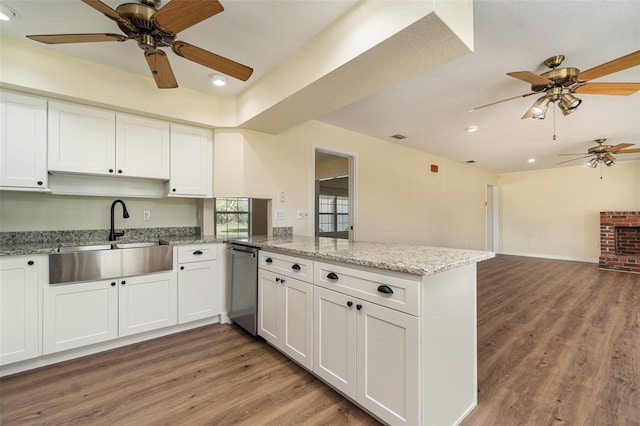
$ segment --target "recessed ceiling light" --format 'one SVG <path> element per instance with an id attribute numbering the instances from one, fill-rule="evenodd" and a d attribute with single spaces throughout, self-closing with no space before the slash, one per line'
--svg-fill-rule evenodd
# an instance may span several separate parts
<path id="1" fill-rule="evenodd" d="M 8 21 L 13 18 L 17 16 L 17 15 L 16 11 L 11 8 L 3 3 L 0 3 L 0 21 Z"/>
<path id="2" fill-rule="evenodd" d="M 533 163 L 537 160 L 534 158 L 530 158 L 526 161 L 529 163 Z"/>
<path id="3" fill-rule="evenodd" d="M 466 132 L 471 133 L 476 132 L 478 130 L 478 126 L 476 125 L 471 125 L 465 128 L 465 130 Z"/>
<path id="4" fill-rule="evenodd" d="M 227 77 L 224 76 L 220 74 L 210 74 L 208 77 L 212 84 L 216 86 L 225 86 L 228 80 Z"/>

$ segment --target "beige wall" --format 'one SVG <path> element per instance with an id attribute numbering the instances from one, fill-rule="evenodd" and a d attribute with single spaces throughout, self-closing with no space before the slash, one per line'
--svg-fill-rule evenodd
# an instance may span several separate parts
<path id="1" fill-rule="evenodd" d="M 0 196 L 0 232 L 72 230 L 108 229 L 110 225 L 110 206 L 116 197 L 95 197 L 63 196 L 40 193 L 1 191 Z M 165 199 L 123 198 L 131 217 L 123 220 L 121 206 L 115 206 L 116 228 L 144 228 L 197 226 L 197 201 L 186 199 Z M 151 221 L 143 221 L 143 213 L 146 209 L 151 212 Z"/>
<path id="2" fill-rule="evenodd" d="M 640 210 L 640 160 L 629 161 L 618 161 L 613 167 L 593 169 L 583 166 L 566 167 L 526 172 L 501 174 L 500 179 L 501 245 L 504 253 L 596 262 L 599 255 L 599 212 L 613 210 Z"/>

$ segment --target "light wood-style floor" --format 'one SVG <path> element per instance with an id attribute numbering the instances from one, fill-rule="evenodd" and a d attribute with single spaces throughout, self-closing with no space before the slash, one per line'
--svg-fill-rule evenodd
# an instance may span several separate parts
<path id="1" fill-rule="evenodd" d="M 598 270 L 595 264 L 504 256 L 478 264 L 478 348 L 479 404 L 462 425 L 640 425 L 640 275 Z M 290 424 L 360 425 L 377 424 L 375 420 L 263 342 L 255 340 L 234 326 L 215 325 L 0 379 L 0 425 L 61 424 L 124 425 L 281 425 Z"/>

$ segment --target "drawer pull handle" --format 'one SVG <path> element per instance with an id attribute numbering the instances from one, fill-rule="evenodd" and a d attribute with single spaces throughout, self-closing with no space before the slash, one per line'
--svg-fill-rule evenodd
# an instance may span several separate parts
<path id="1" fill-rule="evenodd" d="M 293 264 L 291 267 L 293 270 L 298 271 L 301 269 L 300 265 L 296 263 L 297 264 Z"/>
<path id="2" fill-rule="evenodd" d="M 331 280 L 337 280 L 339 279 L 338 275 L 333 272 L 331 272 L 327 274 L 327 278 Z"/>
<path id="3" fill-rule="evenodd" d="M 197 250 L 193 252 L 193 255 L 201 255 L 204 253 L 200 250 Z"/>
<path id="4" fill-rule="evenodd" d="M 387 294 L 393 294 L 393 289 L 386 285 L 380 285 L 377 289 L 379 292 Z"/>
<path id="5" fill-rule="evenodd" d="M 348 307 L 352 307 L 353 303 L 352 301 L 347 301 L 347 305 Z"/>
<path id="6" fill-rule="evenodd" d="M 269 257 L 265 259 L 265 263 L 270 264 L 274 261 Z"/>

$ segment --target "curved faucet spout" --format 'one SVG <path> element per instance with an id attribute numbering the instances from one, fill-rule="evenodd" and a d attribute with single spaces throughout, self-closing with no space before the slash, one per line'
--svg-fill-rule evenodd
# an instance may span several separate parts
<path id="1" fill-rule="evenodd" d="M 123 218 L 129 218 L 129 214 L 126 207 L 124 201 L 118 199 L 113 202 L 111 206 L 110 217 L 110 226 L 109 241 L 115 241 L 119 237 L 123 236 L 125 232 L 123 231 L 115 231 L 114 218 L 114 211 L 115 207 L 118 203 L 122 205 L 123 213 Z"/>

